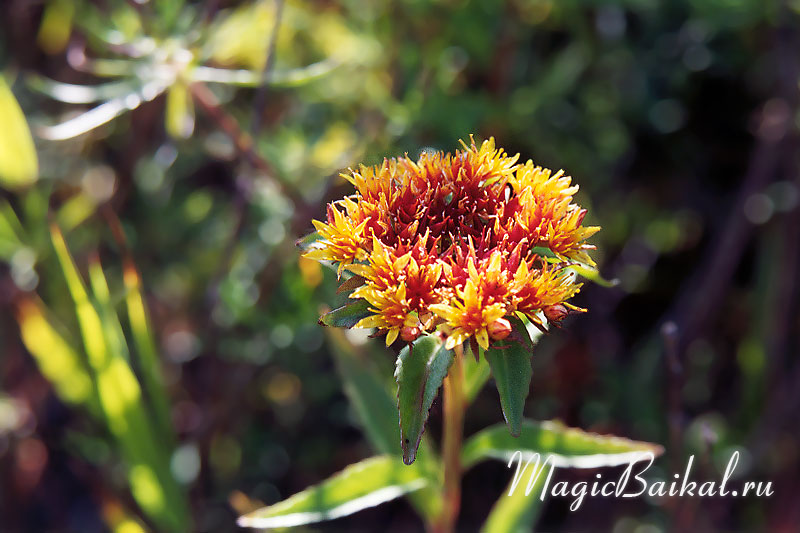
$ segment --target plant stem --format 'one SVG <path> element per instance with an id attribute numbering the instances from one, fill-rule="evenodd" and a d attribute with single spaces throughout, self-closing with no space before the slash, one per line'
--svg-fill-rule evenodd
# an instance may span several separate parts
<path id="1" fill-rule="evenodd" d="M 461 495 L 461 466 L 460 457 L 462 444 L 465 401 L 463 386 L 464 379 L 463 364 L 463 347 L 459 344 L 455 349 L 455 358 L 448 374 L 444 380 L 444 403 L 443 454 L 444 472 L 443 505 L 442 512 L 432 530 L 438 533 L 450 533 L 454 530 L 460 507 Z"/>

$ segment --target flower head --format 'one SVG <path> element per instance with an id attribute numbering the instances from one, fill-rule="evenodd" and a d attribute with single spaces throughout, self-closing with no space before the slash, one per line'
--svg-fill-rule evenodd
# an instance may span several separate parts
<path id="1" fill-rule="evenodd" d="M 553 173 L 530 162 L 517 164 L 519 155 L 509 156 L 490 139 L 478 146 L 472 141 L 453 154 L 423 153 L 417 161 L 404 157 L 384 161 L 380 166 L 359 168 L 342 175 L 356 187 L 355 194 L 329 204 L 326 222 L 313 221 L 321 238 L 305 255 L 310 258 L 338 263 L 339 274 L 346 270 L 364 279 L 349 297 L 367 301 L 370 314 L 358 322 L 355 327 L 373 327 L 386 334 L 387 346 L 401 336 L 406 342 L 425 332 L 441 331 L 449 348 L 472 339 L 486 350 L 492 340 L 503 340 L 512 331 L 508 317 L 523 315 L 539 326 L 554 315 L 553 309 L 579 309 L 566 303 L 581 287 L 567 267 L 574 262 L 595 265 L 586 251 L 595 248 L 584 241 L 601 228 L 582 226 L 586 211 L 572 201 L 578 189 L 562 171 Z"/>

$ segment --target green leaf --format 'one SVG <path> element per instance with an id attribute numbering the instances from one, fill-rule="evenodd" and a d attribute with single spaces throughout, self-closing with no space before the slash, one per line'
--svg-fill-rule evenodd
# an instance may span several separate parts
<path id="1" fill-rule="evenodd" d="M 475 398 L 491 375 L 491 370 L 485 357 L 479 354 L 478 358 L 467 356 L 464 357 L 464 377 L 465 381 L 464 388 L 465 397 L 468 404 L 474 401 Z"/>
<path id="2" fill-rule="evenodd" d="M 437 336 L 427 335 L 419 338 L 412 344 L 403 348 L 397 360 L 395 375 L 398 386 L 398 407 L 400 419 L 401 441 L 404 462 L 409 465 L 414 462 L 431 406 L 454 358 L 453 352 L 444 348 L 443 344 Z"/>
<path id="3" fill-rule="evenodd" d="M 363 299 L 358 299 L 353 302 L 322 315 L 320 319 L 320 323 L 327 326 L 336 327 L 351 328 L 362 319 L 372 314 L 369 310 L 369 303 Z"/>
<path id="4" fill-rule="evenodd" d="M 175 443 L 175 437 L 172 425 L 170 405 L 165 391 L 160 358 L 143 296 L 141 278 L 129 256 L 124 265 L 123 280 L 126 291 L 125 300 L 128 318 L 142 376 L 143 385 L 152 404 L 156 420 L 159 424 L 162 437 L 173 447 Z"/>
<path id="5" fill-rule="evenodd" d="M 2 124 L 2 140 L 0 140 L 0 185 L 8 189 L 16 190 L 30 185 L 38 179 L 38 162 L 35 147 L 23 112 L 6 82 L 4 77 L 0 74 L 0 124 Z"/>
<path id="6" fill-rule="evenodd" d="M 349 466 L 322 483 L 310 487 L 281 502 L 261 509 L 240 517 L 238 523 L 241 527 L 273 528 L 299 526 L 343 517 L 397 498 L 403 495 L 420 489 L 429 483 L 419 467 L 403 465 L 398 457 L 386 456 L 378 456 Z"/>
<path id="7" fill-rule="evenodd" d="M 530 491 L 526 494 L 526 486 L 518 486 L 512 492 L 513 478 L 509 483 L 508 488 L 495 503 L 481 529 L 484 533 L 515 533 L 532 531 L 542 510 L 543 502 L 538 497 L 549 474 L 551 466 L 542 467 L 541 472 L 535 480 Z"/>
<path id="8" fill-rule="evenodd" d="M 190 522 L 187 503 L 183 493 L 170 473 L 168 458 L 170 452 L 156 433 L 152 423 L 152 417 L 145 408 L 140 385 L 126 358 L 127 346 L 115 313 L 101 302 L 102 311 L 92 302 L 70 253 L 63 235 L 57 225 L 51 224 L 51 239 L 74 304 L 91 374 L 97 388 L 100 408 L 104 416 L 109 433 L 113 436 L 128 467 L 128 479 L 133 497 L 151 519 L 164 531 L 186 531 Z M 107 296 L 103 286 L 105 281 L 95 265 L 93 275 L 93 288 L 101 300 Z"/>
<path id="9" fill-rule="evenodd" d="M 176 81 L 167 91 L 165 115 L 165 127 L 170 136 L 177 139 L 185 139 L 190 138 L 194 130 L 195 117 L 193 104 L 188 85 L 181 81 Z"/>
<path id="10" fill-rule="evenodd" d="M 516 326 L 515 333 L 523 338 L 525 346 L 522 342 L 509 341 L 495 345 L 485 352 L 485 357 L 489 364 L 499 393 L 503 414 L 512 436 L 519 436 L 523 415 L 525 400 L 528 396 L 532 374 L 530 348 L 532 344 L 524 327 Z"/>
<path id="11" fill-rule="evenodd" d="M 397 444 L 400 436 L 395 402 L 382 381 L 378 377 L 374 362 L 368 358 L 366 354 L 357 352 L 348 342 L 342 330 L 338 329 L 326 330 L 337 366 L 344 383 L 344 391 L 354 408 L 366 432 L 368 439 L 376 451 L 381 454 L 398 453 Z"/>
<path id="12" fill-rule="evenodd" d="M 342 329 L 328 329 L 327 333 L 339 372 L 344 382 L 344 391 L 355 410 L 372 446 L 378 453 L 399 456 L 401 448 L 397 446 L 400 436 L 397 420 L 397 406 L 385 383 L 380 379 L 378 370 L 366 354 L 356 350 L 346 339 Z M 439 515 L 442 505 L 440 486 L 441 468 L 438 458 L 424 438 L 420 446 L 415 466 L 426 472 L 430 479 L 434 481 L 424 488 L 407 496 L 420 514 L 430 519 Z"/>
<path id="13" fill-rule="evenodd" d="M 17 319 L 20 329 L 20 334 L 24 344 L 35 360 L 41 372 L 50 382 L 58 395 L 65 402 L 84 407 L 93 415 L 100 416 L 100 411 L 95 387 L 81 355 L 55 326 L 47 314 L 44 306 L 41 302 L 28 298 L 22 298 L 17 305 Z"/>
<path id="14" fill-rule="evenodd" d="M 551 421 L 539 422 L 526 420 L 522 423 L 520 436 L 516 438 L 510 436 L 503 426 L 498 424 L 482 430 L 468 439 L 462 450 L 462 463 L 465 470 L 484 459 L 490 458 L 508 462 L 517 450 L 525 454 L 540 453 L 544 459 L 547 455 L 553 455 L 553 465 L 559 467 L 584 468 L 595 468 L 629 463 L 632 458 L 640 456 L 642 452 L 650 452 L 657 456 L 663 453 L 663 448 L 656 444 L 631 440 L 619 437 L 589 433 L 577 428 L 570 428 L 560 423 Z"/>

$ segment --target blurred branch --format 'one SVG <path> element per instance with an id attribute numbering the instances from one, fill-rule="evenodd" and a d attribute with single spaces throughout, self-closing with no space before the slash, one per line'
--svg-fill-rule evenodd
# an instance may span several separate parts
<path id="1" fill-rule="evenodd" d="M 275 61 L 275 52 L 278 34 L 282 18 L 284 4 L 284 0 L 275 0 L 275 19 L 268 43 L 267 47 L 266 58 L 261 78 L 261 83 L 257 90 L 254 101 L 253 108 L 253 115 L 251 125 L 251 134 L 256 139 L 261 129 L 263 113 L 266 103 L 269 86 L 267 80 Z"/>

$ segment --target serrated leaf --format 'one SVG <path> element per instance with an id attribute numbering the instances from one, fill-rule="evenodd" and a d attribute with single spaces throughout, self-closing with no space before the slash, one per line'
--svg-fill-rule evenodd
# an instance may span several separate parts
<path id="1" fill-rule="evenodd" d="M 23 112 L 6 82 L 4 77 L 0 74 L 0 124 L 2 124 L 2 138 L 0 142 L 0 186 L 14 190 L 28 186 L 35 182 L 38 177 L 38 160 L 34 144 Z"/>
<path id="2" fill-rule="evenodd" d="M 576 428 L 570 428 L 560 423 L 551 421 L 539 422 L 525 420 L 521 425 L 520 437 L 515 438 L 510 436 L 503 426 L 498 424 L 482 430 L 468 439 L 462 450 L 462 463 L 465 470 L 480 461 L 489 458 L 508 462 L 517 450 L 525 454 L 540 453 L 543 461 L 548 455 L 553 455 L 553 465 L 557 467 L 584 468 L 594 468 L 626 464 L 635 458 L 639 458 L 642 452 L 650 452 L 657 456 L 664 452 L 660 445 L 613 436 L 595 434 Z"/>
<path id="3" fill-rule="evenodd" d="M 353 302 L 324 314 L 320 318 L 320 323 L 327 326 L 336 327 L 351 328 L 362 319 L 372 314 L 369 310 L 369 303 L 363 299 L 358 299 Z"/>
<path id="4" fill-rule="evenodd" d="M 272 528 L 298 526 L 343 517 L 397 498 L 426 486 L 428 482 L 420 468 L 404 466 L 397 457 L 387 456 L 378 456 L 349 466 L 322 483 L 310 487 L 281 502 L 261 509 L 240 517 L 238 523 L 241 527 Z"/>
<path id="5" fill-rule="evenodd" d="M 403 460 L 408 466 L 414 462 L 431 406 L 454 358 L 453 351 L 445 349 L 439 337 L 427 335 L 419 338 L 412 344 L 403 348 L 398 358 L 395 376 L 398 386 L 398 407 L 400 419 L 401 443 L 403 450 Z"/>
<path id="6" fill-rule="evenodd" d="M 524 327 L 515 325 L 515 334 L 522 338 L 524 342 L 509 341 L 495 345 L 485 352 L 485 357 L 491 369 L 499 395 L 503 414 L 512 436 L 518 436 L 520 433 L 525 401 L 528 395 L 532 376 L 531 359 L 531 350 L 532 344 Z"/>

